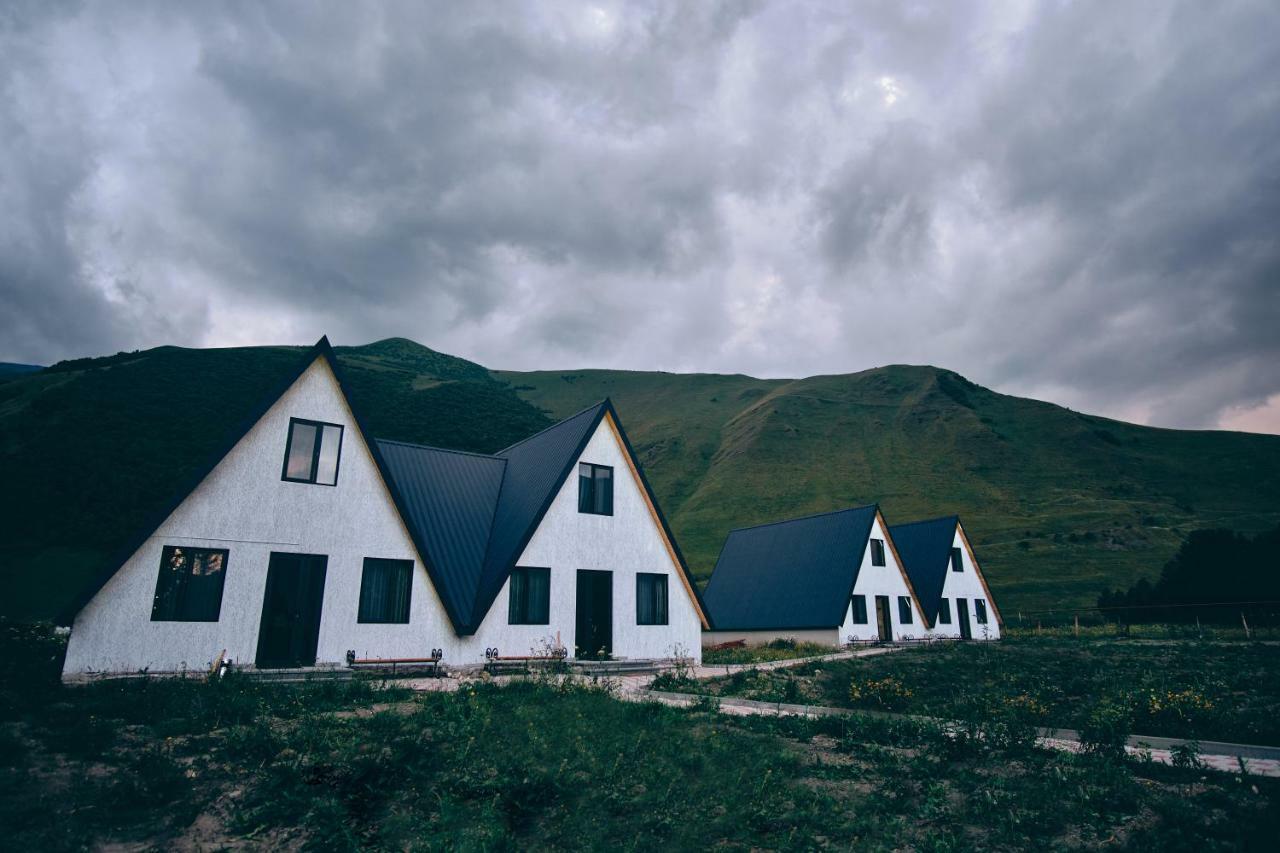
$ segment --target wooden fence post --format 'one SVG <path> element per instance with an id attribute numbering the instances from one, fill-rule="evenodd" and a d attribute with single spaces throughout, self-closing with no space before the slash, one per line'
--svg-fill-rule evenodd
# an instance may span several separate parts
<path id="1" fill-rule="evenodd" d="M 1074 629 L 1075 637 L 1079 639 L 1079 632 L 1080 630 L 1078 613 L 1074 615 Z"/>
<path id="2" fill-rule="evenodd" d="M 1251 634 L 1249 626 L 1245 617 L 1244 611 L 1242 609 L 1241 614 L 1241 618 L 1244 629 L 1246 635 L 1246 639 L 1251 639 Z"/>

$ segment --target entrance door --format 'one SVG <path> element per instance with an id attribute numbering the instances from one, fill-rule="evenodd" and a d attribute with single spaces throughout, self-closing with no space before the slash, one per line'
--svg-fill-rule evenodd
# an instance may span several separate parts
<path id="1" fill-rule="evenodd" d="M 285 668 L 311 666 L 315 664 L 328 556 L 272 552 L 270 559 L 262 612 L 256 659 L 257 668 Z"/>
<path id="2" fill-rule="evenodd" d="M 892 625 L 890 613 L 889 596 L 875 596 L 878 631 L 878 637 L 881 642 L 892 642 Z"/>
<path id="3" fill-rule="evenodd" d="M 612 654 L 612 573 L 607 571 L 578 570 L 577 577 L 575 650 L 575 657 L 579 659 L 608 659 Z"/>
<path id="4" fill-rule="evenodd" d="M 964 598 L 956 598 L 958 620 L 960 629 L 961 638 L 967 640 L 972 638 L 969 616 L 968 600 Z"/>

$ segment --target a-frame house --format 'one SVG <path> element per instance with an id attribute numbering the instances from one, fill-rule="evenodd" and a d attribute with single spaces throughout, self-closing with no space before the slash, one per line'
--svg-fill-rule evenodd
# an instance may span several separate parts
<path id="1" fill-rule="evenodd" d="M 561 646 L 570 657 L 661 658 L 700 654 L 700 631 L 709 624 L 690 575 L 610 401 L 604 401 L 496 454 L 478 455 L 372 439 L 349 402 L 332 348 L 323 338 L 301 360 L 298 368 L 137 536 L 62 617 L 72 628 L 64 669 L 68 681 L 97 673 L 166 672 L 205 668 L 221 652 L 242 667 L 342 666 L 350 650 L 361 658 L 421 658 L 440 648 L 447 666 L 482 665 L 487 648 L 518 655 Z"/>
<path id="2" fill-rule="evenodd" d="M 970 542 L 957 515 L 893 526 L 890 530 L 914 587 L 918 593 L 930 637 L 964 639 L 1000 639 L 1002 621 Z"/>

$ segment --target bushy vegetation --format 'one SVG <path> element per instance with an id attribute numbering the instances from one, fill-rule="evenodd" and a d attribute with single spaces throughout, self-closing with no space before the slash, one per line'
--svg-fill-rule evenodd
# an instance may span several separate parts
<path id="1" fill-rule="evenodd" d="M 1240 625 L 1243 613 L 1251 617 L 1255 625 L 1276 625 L 1280 620 L 1280 573 L 1275 569 L 1280 563 L 1280 527 L 1251 538 L 1228 530 L 1220 529 L 1193 531 L 1165 567 L 1155 583 L 1142 579 L 1126 590 L 1112 590 L 1098 597 L 1098 605 L 1107 618 L 1123 622 L 1227 622 Z M 1205 603 L 1224 603 L 1218 606 L 1205 606 Z"/>
<path id="2" fill-rule="evenodd" d="M 834 651 L 831 646 L 785 638 L 779 638 L 762 645 L 752 646 L 733 646 L 724 648 L 703 650 L 703 664 L 714 665 L 755 663 L 811 657 L 828 654 Z"/>
<path id="3" fill-rule="evenodd" d="M 65 689 L 56 685 L 57 637 L 10 630 L 4 651 L 38 650 L 24 658 L 27 677 L 45 676 L 29 699 L 6 681 L 6 707 L 0 718 L 0 836 L 14 849 L 79 849 L 120 843 L 142 848 L 300 847 L 306 849 L 698 849 L 1017 850 L 1046 848 L 1219 850 L 1268 847 L 1280 829 L 1280 783 L 1202 772 L 1190 752 L 1180 768 L 1117 759 L 1106 749 L 1078 755 L 1040 750 L 1031 734 L 1040 712 L 1032 702 L 990 700 L 984 716 L 958 727 L 898 716 L 856 714 L 846 718 L 753 718 L 619 701 L 603 686 L 546 675 L 505 686 L 472 682 L 456 693 L 413 696 L 367 683 L 273 686 L 230 677 L 219 682 L 144 680 Z"/>
<path id="4" fill-rule="evenodd" d="M 703 683 L 703 692 L 787 702 L 786 695 L 833 706 L 899 711 L 948 719 L 988 719 L 1001 705 L 1017 710 L 1042 725 L 1099 732 L 1123 729 L 1124 733 L 1280 745 L 1280 658 L 1272 645 L 1183 642 L 1109 642 L 1043 638 L 982 644 L 944 644 L 855 659 L 830 661 L 765 672 L 747 671 Z"/>

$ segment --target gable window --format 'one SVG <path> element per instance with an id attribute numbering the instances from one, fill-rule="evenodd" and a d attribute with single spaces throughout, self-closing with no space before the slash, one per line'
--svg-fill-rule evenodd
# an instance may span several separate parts
<path id="1" fill-rule="evenodd" d="M 286 448 L 282 479 L 286 481 L 336 486 L 343 431 L 342 425 L 291 418 Z"/>
<path id="2" fill-rule="evenodd" d="M 940 602 L 938 617 L 939 624 L 951 624 L 951 612 L 950 601 L 944 597 Z"/>
<path id="3" fill-rule="evenodd" d="M 637 585 L 637 625 L 668 625 L 668 578 L 666 574 L 638 573 L 636 577 Z"/>
<path id="4" fill-rule="evenodd" d="M 222 549 L 200 549 L 172 546 L 165 546 L 163 550 L 151 617 L 151 621 L 217 622 L 219 618 L 228 552 Z"/>
<path id="5" fill-rule="evenodd" d="M 510 576 L 509 625 L 524 624 L 542 625 L 549 624 L 549 568 L 527 567 L 516 567 Z"/>
<path id="6" fill-rule="evenodd" d="M 909 596 L 898 596 L 899 620 L 901 624 L 911 624 L 913 621 L 910 600 Z"/>
<path id="7" fill-rule="evenodd" d="M 852 598 L 853 624 L 867 624 L 868 620 L 867 603 L 865 595 L 854 595 Z"/>
<path id="8" fill-rule="evenodd" d="M 579 463 L 579 498 L 578 507 L 581 514 L 613 515 L 613 471 L 612 467 L 587 463 Z"/>
<path id="9" fill-rule="evenodd" d="M 976 622 L 980 624 L 987 624 L 987 614 L 986 601 L 979 599 L 974 600 Z"/>
<path id="10" fill-rule="evenodd" d="M 951 570 L 955 572 L 963 572 L 963 565 L 962 552 L 961 548 L 953 547 L 951 550 Z"/>
<path id="11" fill-rule="evenodd" d="M 870 542 L 871 557 L 873 566 L 886 566 L 885 555 L 884 541 L 880 539 L 872 538 Z"/>
<path id="12" fill-rule="evenodd" d="M 365 558 L 361 583 L 358 616 L 358 623 L 397 624 L 407 624 L 410 620 L 410 600 L 413 560 Z"/>

